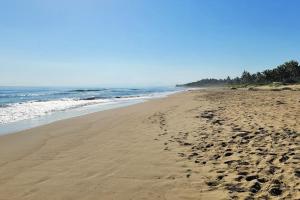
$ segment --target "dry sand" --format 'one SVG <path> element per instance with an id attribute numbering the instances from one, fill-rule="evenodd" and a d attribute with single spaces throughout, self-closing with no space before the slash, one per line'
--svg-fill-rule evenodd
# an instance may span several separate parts
<path id="1" fill-rule="evenodd" d="M 267 91 L 209 90 L 187 92 L 123 108 L 101 112 L 57 122 L 18 133 L 0 137 L 0 200 L 30 200 L 117 199 L 173 199 L 300 199 L 300 93 L 296 91 Z"/>

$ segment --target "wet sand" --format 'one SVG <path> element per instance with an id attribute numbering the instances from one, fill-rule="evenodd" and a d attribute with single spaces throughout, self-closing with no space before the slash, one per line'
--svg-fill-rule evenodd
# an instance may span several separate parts
<path id="1" fill-rule="evenodd" d="M 201 199 L 300 199 L 300 91 L 263 91 L 221 90 L 217 89 L 186 92 L 123 108 L 101 112 L 57 122 L 18 133 L 0 137 L 0 200 L 23 199 L 50 200 L 73 199 Z"/>

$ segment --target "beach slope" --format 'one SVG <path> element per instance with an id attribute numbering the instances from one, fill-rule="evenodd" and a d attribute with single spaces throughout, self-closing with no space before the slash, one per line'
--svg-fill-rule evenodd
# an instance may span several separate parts
<path id="1" fill-rule="evenodd" d="M 135 105 L 91 114 L 57 122 L 18 133 L 0 137 L 0 200 L 19 200 L 104 199 L 211 199 L 251 199 L 255 198 L 300 199 L 300 154 L 300 148 L 300 93 L 296 91 L 263 91 L 199 90 L 181 93 Z"/>

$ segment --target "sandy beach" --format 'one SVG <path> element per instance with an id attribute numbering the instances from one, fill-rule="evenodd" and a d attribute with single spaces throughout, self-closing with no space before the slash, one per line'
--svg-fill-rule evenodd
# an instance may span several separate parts
<path id="1" fill-rule="evenodd" d="M 166 199 L 170 200 L 183 199 L 300 199 L 300 91 L 253 91 L 212 89 L 185 92 L 122 108 L 100 112 L 65 120 L 13 134 L 0 136 L 0 200 L 92 200 Z"/>

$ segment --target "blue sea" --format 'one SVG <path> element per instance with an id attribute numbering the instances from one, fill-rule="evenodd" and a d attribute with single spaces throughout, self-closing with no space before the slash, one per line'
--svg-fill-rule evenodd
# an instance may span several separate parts
<path id="1" fill-rule="evenodd" d="M 163 97 L 181 90 L 183 89 L 172 87 L 160 87 L 138 88 L 100 88 L 96 87 L 92 88 L 81 88 L 41 87 L 0 87 L 0 133 L 20 130 L 66 118 L 112 108 L 134 104 L 150 99 Z"/>

